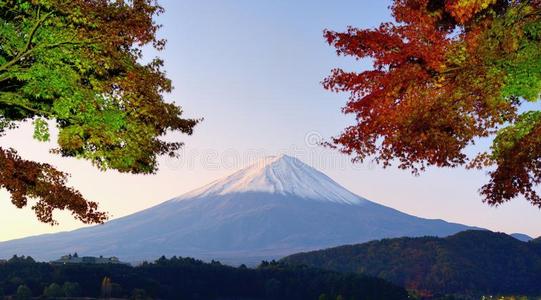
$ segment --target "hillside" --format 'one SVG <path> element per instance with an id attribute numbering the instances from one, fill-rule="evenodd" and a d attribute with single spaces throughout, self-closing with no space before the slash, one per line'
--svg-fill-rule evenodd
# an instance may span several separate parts
<path id="1" fill-rule="evenodd" d="M 304 265 L 343 272 L 354 272 L 377 276 L 426 295 L 441 294 L 483 295 L 490 294 L 518 294 L 541 295 L 541 244 L 533 242 L 522 242 L 506 234 L 487 231 L 470 230 L 444 238 L 431 237 L 386 239 L 355 245 L 344 246 L 323 250 L 292 255 L 283 259 L 284 264 Z"/>

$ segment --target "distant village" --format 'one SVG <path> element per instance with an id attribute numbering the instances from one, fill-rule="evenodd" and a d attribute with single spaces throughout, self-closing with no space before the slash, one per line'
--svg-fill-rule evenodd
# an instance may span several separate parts
<path id="1" fill-rule="evenodd" d="M 51 264 L 59 265 L 70 264 L 128 264 L 123 262 L 122 262 L 116 257 L 105 257 L 101 256 L 97 257 L 91 256 L 84 256 L 80 257 L 77 253 L 62 256 L 60 259 L 56 260 L 50 261 Z"/>

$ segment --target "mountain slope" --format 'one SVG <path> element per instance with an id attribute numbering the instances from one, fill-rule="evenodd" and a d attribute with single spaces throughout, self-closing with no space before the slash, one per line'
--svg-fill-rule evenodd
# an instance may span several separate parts
<path id="1" fill-rule="evenodd" d="M 526 242 L 533 240 L 534 239 L 530 236 L 525 234 L 519 233 L 513 233 L 509 235 L 521 241 Z"/>
<path id="2" fill-rule="evenodd" d="M 297 265 L 301 264 L 331 270 L 345 272 L 355 272 L 377 276 L 427 295 L 441 293 L 469 295 L 494 294 L 520 294 L 541 295 L 541 248 L 539 244 L 528 242 L 522 242 L 506 234 L 487 231 L 472 230 L 463 232 L 444 238 L 430 237 L 386 239 L 358 245 L 345 246 L 312 252 L 296 254 L 282 259 L 285 263 Z"/>
<path id="3" fill-rule="evenodd" d="M 322 173 L 292 157 L 281 156 L 267 159 L 202 188 L 143 211 L 96 226 L 63 233 L 38 236 L 0 243 L 0 257 L 8 257 L 14 254 L 30 255 L 41 260 L 54 259 L 66 253 L 77 252 L 84 255 L 96 255 L 117 256 L 126 261 L 153 259 L 162 255 L 191 256 L 204 259 L 217 259 L 232 263 L 255 263 L 262 259 L 276 258 L 297 252 L 368 241 L 388 237 L 433 235 L 445 236 L 470 228 L 463 225 L 450 223 L 440 220 L 429 220 L 415 217 L 364 199 L 348 191 Z"/>

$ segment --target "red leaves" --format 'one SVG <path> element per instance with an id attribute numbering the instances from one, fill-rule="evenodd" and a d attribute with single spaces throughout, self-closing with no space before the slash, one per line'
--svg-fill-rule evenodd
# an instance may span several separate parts
<path id="1" fill-rule="evenodd" d="M 326 32 L 326 38 L 337 50 L 339 54 L 350 55 L 358 58 L 371 57 L 374 61 L 374 70 L 356 74 L 335 70 L 331 76 L 324 81 L 324 87 L 334 91 L 346 91 L 351 93 L 350 101 L 344 109 L 345 113 L 356 113 L 358 125 L 348 128 L 345 133 L 333 141 L 343 146 L 342 150 L 350 154 L 355 153 L 357 159 L 363 159 L 370 155 L 377 155 L 376 159 L 387 164 L 394 158 L 399 158 L 402 168 L 412 167 L 416 170 L 415 164 L 426 161 L 430 164 L 445 166 L 463 163 L 464 157 L 459 151 L 470 137 L 463 124 L 447 119 L 458 107 L 444 104 L 450 100 L 446 95 L 448 88 L 439 86 L 437 76 L 446 62 L 446 50 L 452 42 L 447 36 L 447 31 L 437 30 L 436 18 L 426 17 L 414 17 L 415 22 L 399 26 L 387 23 L 374 30 L 360 30 L 351 28 L 345 33 Z M 395 15 L 400 15 L 402 20 L 407 20 L 406 11 L 419 15 L 418 11 L 410 7 L 427 1 L 404 1 L 410 6 L 400 6 L 400 2 L 394 5 Z M 437 126 L 431 123 L 435 120 L 438 122 Z M 418 22 L 424 19 L 427 23 Z"/>
<path id="2" fill-rule="evenodd" d="M 323 82 L 324 88 L 337 92 L 349 92 L 351 97 L 342 111 L 356 116 L 357 123 L 348 128 L 332 142 L 343 152 L 354 156 L 354 160 L 363 160 L 371 157 L 387 166 L 396 160 L 401 168 L 410 168 L 415 174 L 427 166 L 453 167 L 465 164 L 469 159 L 464 150 L 469 145 L 477 138 L 491 136 L 502 124 L 515 121 L 518 102 L 512 97 L 502 97 L 502 88 L 505 84 L 505 73 L 495 67 L 495 60 L 504 57 L 503 48 L 492 45 L 494 36 L 486 33 L 490 29 L 494 17 L 501 13 L 508 5 L 506 1 L 486 0 L 396 0 L 392 8 L 396 23 L 385 23 L 376 29 L 362 29 L 350 28 L 344 33 L 325 31 L 325 39 L 337 49 L 337 54 L 352 56 L 358 59 L 369 58 L 373 60 L 374 69 L 358 73 L 337 69 Z M 534 195 L 532 186 L 541 181 L 541 154 L 541 139 L 532 132 L 532 138 L 527 139 L 498 163 L 498 167 L 492 174 L 492 182 L 483 188 L 482 193 L 490 204 L 502 203 L 520 194 L 526 195 L 531 202 L 541 206 L 541 201 Z"/>
<path id="3" fill-rule="evenodd" d="M 107 218 L 107 214 L 97 211 L 98 205 L 94 202 L 86 201 L 78 191 L 66 186 L 67 174 L 60 171 L 49 165 L 21 159 L 14 150 L 7 150 L 0 148 L 0 187 L 5 188 L 11 195 L 13 204 L 19 208 L 25 207 L 28 203 L 29 199 L 38 199 L 36 203 L 32 208 L 35 212 L 37 217 L 40 221 L 54 225 L 56 222 L 53 217 L 53 211 L 57 209 L 62 210 L 66 209 L 71 211 L 74 217 L 85 223 L 103 223 Z"/>

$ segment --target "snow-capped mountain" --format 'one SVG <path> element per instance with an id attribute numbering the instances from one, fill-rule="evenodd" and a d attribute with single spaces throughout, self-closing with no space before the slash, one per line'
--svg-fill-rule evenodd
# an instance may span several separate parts
<path id="1" fill-rule="evenodd" d="M 229 194 L 252 192 L 258 192 L 285 195 L 290 195 L 318 201 L 326 201 L 353 205 L 363 203 L 365 200 L 347 190 L 335 182 L 329 177 L 295 158 L 285 155 L 264 158 L 256 163 L 221 180 L 218 180 L 208 185 L 179 197 L 177 200 L 215 196 L 221 196 Z"/>
<path id="2" fill-rule="evenodd" d="M 14 254 L 29 255 L 40 260 L 50 260 L 65 254 L 76 252 L 82 255 L 94 255 L 117 256 L 126 261 L 138 261 L 157 258 L 162 255 L 190 256 L 203 259 L 217 259 L 231 263 L 255 263 L 262 259 L 272 259 L 298 252 L 391 237 L 432 235 L 437 236 L 446 236 L 472 227 L 443 221 L 418 218 L 372 202 L 350 192 L 325 175 L 295 158 L 288 156 L 278 156 L 264 159 L 223 179 L 146 210 L 99 225 L 68 232 L 31 237 L 0 243 L 0 258 L 9 257 Z"/>

